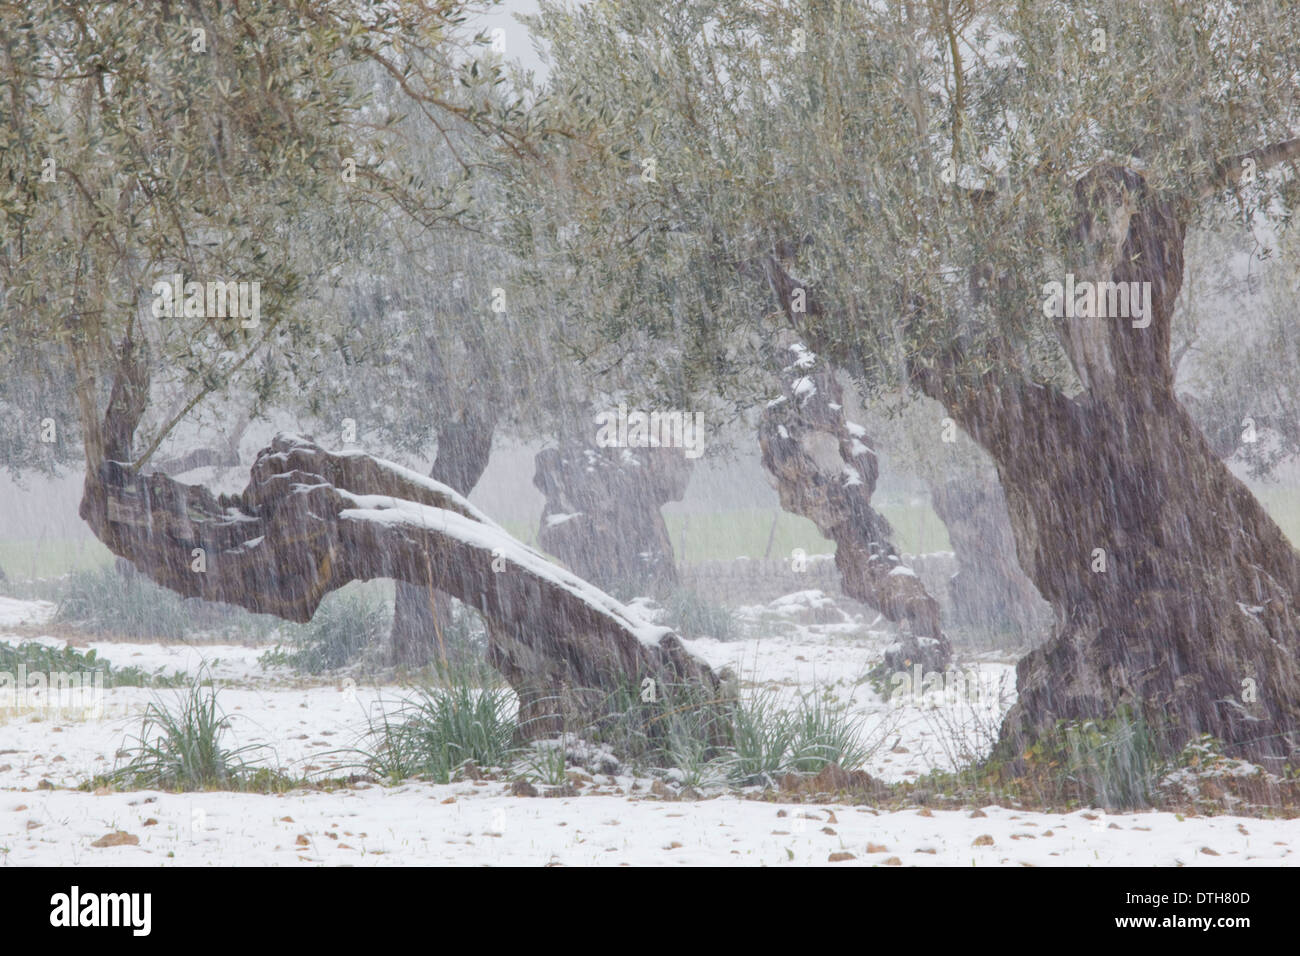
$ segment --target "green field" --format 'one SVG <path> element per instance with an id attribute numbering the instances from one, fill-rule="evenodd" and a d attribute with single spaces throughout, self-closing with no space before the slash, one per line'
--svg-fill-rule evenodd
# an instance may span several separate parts
<path id="1" fill-rule="evenodd" d="M 1253 492 L 1290 540 L 1294 546 L 1300 547 L 1300 489 L 1276 485 L 1264 485 L 1251 488 Z"/>
<path id="2" fill-rule="evenodd" d="M 724 560 L 742 556 L 779 558 L 788 556 L 794 548 L 802 548 L 809 554 L 834 552 L 833 544 L 822 536 L 812 522 L 789 513 L 762 509 L 739 509 L 728 512 L 667 515 L 666 519 L 679 563 L 691 563 L 706 560 Z M 919 553 L 946 550 L 950 547 L 945 527 L 929 506 L 884 505 L 881 510 L 895 529 L 894 545 L 904 552 Z"/>
<path id="3" fill-rule="evenodd" d="M 671 514 L 665 516 L 679 563 L 692 563 L 707 560 L 726 560 L 742 556 L 782 558 L 798 547 L 809 553 L 828 553 L 834 549 L 811 522 L 788 513 L 756 508 L 709 513 Z M 105 566 L 113 561 L 110 552 L 95 539 L 0 540 L 0 565 L 13 583 L 25 579 L 53 577 L 73 571 Z M 945 528 L 928 504 L 884 503 L 879 508 L 895 528 L 894 545 L 906 553 L 927 553 L 951 548 Z M 1287 487 L 1266 485 L 1252 489 L 1292 542 L 1300 542 L 1300 491 Z M 537 526 L 507 521 L 506 530 L 528 543 L 536 545 Z"/>
<path id="4" fill-rule="evenodd" d="M 669 513 L 665 517 L 678 563 L 691 563 L 708 560 L 727 560 L 739 557 L 762 558 L 766 556 L 775 559 L 788 556 L 794 548 L 801 548 L 810 554 L 833 552 L 833 544 L 823 537 L 812 522 L 786 512 L 757 508 L 708 513 Z M 928 505 L 885 504 L 880 509 L 895 528 L 895 546 L 906 553 L 925 553 L 950 549 L 946 528 Z M 504 527 L 512 534 L 535 547 L 537 528 L 517 522 L 503 522 Z"/>
<path id="5" fill-rule="evenodd" d="M 17 540 L 0 541 L 0 566 L 12 581 L 54 577 L 73 571 L 106 566 L 112 563 L 113 555 L 97 540 L 92 538 L 72 539 Z"/>

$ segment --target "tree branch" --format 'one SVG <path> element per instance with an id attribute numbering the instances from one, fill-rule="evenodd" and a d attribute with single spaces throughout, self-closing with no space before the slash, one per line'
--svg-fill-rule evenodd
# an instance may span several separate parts
<path id="1" fill-rule="evenodd" d="M 1293 138 L 1288 140 L 1272 144 L 1223 159 L 1216 163 L 1209 179 L 1202 184 L 1197 192 L 1197 198 L 1204 199 L 1223 189 L 1234 185 L 1240 181 L 1244 174 L 1247 161 L 1253 160 L 1257 171 L 1262 171 L 1279 164 L 1300 159 L 1300 138 Z"/>

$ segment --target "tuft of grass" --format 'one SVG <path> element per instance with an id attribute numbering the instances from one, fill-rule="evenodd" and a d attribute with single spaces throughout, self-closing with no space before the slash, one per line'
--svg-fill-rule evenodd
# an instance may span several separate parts
<path id="1" fill-rule="evenodd" d="M 965 803 L 982 802 L 1069 811 L 1084 806 L 1104 807 L 1109 810 L 1128 810 L 1161 805 L 1160 780 L 1179 763 L 1160 756 L 1168 750 L 1162 742 L 1162 728 L 1135 710 L 1123 708 L 1104 719 L 1083 721 L 1059 721 L 1053 728 L 1028 741 L 1000 741 L 988 756 L 951 772 L 934 772 L 913 782 L 912 786 L 949 797 L 960 797 Z"/>
<path id="2" fill-rule="evenodd" d="M 734 700 L 719 701 L 701 694 L 698 687 L 690 685 L 659 688 L 654 700 L 645 700 L 638 687 L 627 685 L 609 695 L 603 708 L 609 715 L 595 726 L 583 728 L 581 736 L 609 747 L 641 768 L 670 769 L 684 785 L 696 786 L 726 780 L 743 785 L 768 782 L 786 773 L 816 773 L 831 762 L 850 770 L 859 768 L 883 742 L 883 736 L 867 741 L 862 720 L 815 695 L 801 696 L 788 703 L 774 691 L 762 691 Z"/>
<path id="3" fill-rule="evenodd" d="M 229 750 L 222 741 L 230 726 L 230 720 L 217 702 L 217 689 L 197 680 L 174 706 L 157 697 L 148 705 L 137 736 L 122 748 L 127 754 L 127 763 L 114 769 L 106 780 L 119 788 L 164 790 L 178 792 L 225 790 L 269 792 L 288 788 L 292 784 L 281 772 L 250 762 L 245 756 L 266 750 L 265 745 L 249 745 Z"/>
<path id="4" fill-rule="evenodd" d="M 513 693 L 505 688 L 475 687 L 463 682 L 454 682 L 445 687 L 421 687 L 417 699 L 405 701 L 391 714 L 385 713 L 369 729 L 375 745 L 361 751 L 367 768 L 378 776 L 395 780 L 424 775 L 437 783 L 448 783 L 457 769 L 470 761 L 483 768 L 506 767 L 516 755 L 511 745 L 516 729 L 516 703 Z"/>
<path id="5" fill-rule="evenodd" d="M 873 754 L 881 742 L 869 743 L 865 736 L 862 718 L 851 716 L 843 706 L 828 703 L 815 693 L 800 698 L 791 719 L 794 736 L 791 752 L 790 769 L 797 773 L 816 773 L 832 763 L 850 771 L 861 767 Z"/>
<path id="6" fill-rule="evenodd" d="M 696 788 L 726 783 L 725 754 L 697 734 L 674 727 L 669 734 L 664 747 L 665 762 L 681 785 Z"/>
<path id="7" fill-rule="evenodd" d="M 1103 722 L 1091 721 L 1066 725 L 1062 728 L 1068 754 L 1068 775 L 1101 805 L 1108 808 L 1127 810 L 1151 805 L 1156 786 L 1166 767 L 1155 733 L 1140 712 L 1123 708 L 1111 719 Z"/>
<path id="8" fill-rule="evenodd" d="M 578 729 L 579 735 L 594 743 L 608 746 L 611 750 L 643 767 L 671 767 L 682 759 L 698 767 L 722 755 L 721 747 L 731 736 L 729 702 L 715 699 L 693 684 L 667 684 L 656 682 L 653 694 L 647 694 L 639 684 L 626 681 L 607 694 L 600 709 L 606 715 L 592 725 Z"/>
<path id="9" fill-rule="evenodd" d="M 843 707 L 826 702 L 815 693 L 796 697 L 789 705 L 774 691 L 766 690 L 741 699 L 734 708 L 732 751 L 725 761 L 731 780 L 742 784 L 765 783 L 785 774 L 812 774 L 832 763 L 851 771 L 865 763 L 882 741 L 869 743 L 865 737 L 862 720 L 850 715 Z"/>
<path id="10" fill-rule="evenodd" d="M 734 709 L 733 724 L 732 752 L 726 762 L 730 778 L 739 783 L 757 783 L 769 781 L 788 770 L 787 762 L 796 739 L 796 730 L 790 713 L 781 707 L 778 696 L 772 691 L 761 691 L 739 701 Z"/>
<path id="11" fill-rule="evenodd" d="M 519 751 L 516 767 L 520 770 L 518 775 L 529 781 L 551 786 L 563 786 L 567 781 L 566 739 L 562 737 L 554 740 L 535 740 L 530 747 Z"/>

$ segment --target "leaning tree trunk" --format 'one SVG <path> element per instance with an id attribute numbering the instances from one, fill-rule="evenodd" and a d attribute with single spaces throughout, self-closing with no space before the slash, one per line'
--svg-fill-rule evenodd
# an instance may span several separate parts
<path id="1" fill-rule="evenodd" d="M 688 653 L 671 630 L 646 624 L 617 601 L 511 537 L 450 488 L 394 464 L 361 453 L 333 454 L 305 439 L 281 435 L 257 456 L 243 494 L 219 496 L 160 474 L 140 475 L 120 460 L 89 461 L 80 512 L 100 541 L 155 581 L 180 593 L 301 622 L 309 620 L 325 595 L 351 581 L 385 577 L 442 591 L 479 610 L 489 622 L 489 657 L 517 691 L 526 736 L 546 735 L 602 719 L 610 696 L 655 681 L 655 699 L 672 707 L 673 689 L 687 684 L 696 699 L 718 699 L 718 679 L 708 666 Z M 134 387 L 119 404 L 117 387 L 97 447 L 117 458 L 128 458 L 134 423 L 143 409 L 142 390 Z M 145 379 L 142 361 L 124 361 L 125 378 Z"/>
<path id="2" fill-rule="evenodd" d="M 628 448 L 597 448 L 570 439 L 536 454 L 534 484 L 546 497 L 538 538 L 540 546 L 582 577 L 605 588 L 661 596 L 678 583 L 672 544 L 661 510 L 664 503 L 683 498 L 693 465 L 680 448 L 662 447 Z"/>
<path id="3" fill-rule="evenodd" d="M 968 471 L 951 478 L 930 481 L 932 506 L 948 532 L 958 569 L 948 584 L 952 619 L 968 626 L 989 630 L 1011 629 L 1022 639 L 1034 639 L 1049 626 L 1050 608 L 1019 565 L 1014 534 L 1004 494 L 994 473 Z"/>
<path id="4" fill-rule="evenodd" d="M 914 377 L 993 457 L 1002 481 L 1023 567 L 1059 616 L 1055 636 L 1018 665 L 1018 700 L 1003 723 L 1002 744 L 1017 754 L 1027 741 L 1051 733 L 1059 722 L 1141 713 L 1168 753 L 1200 733 L 1220 738 L 1232 753 L 1263 760 L 1295 759 L 1300 738 L 1299 619 L 1300 557 L 1260 504 L 1214 453 L 1175 395 L 1169 356 L 1170 324 L 1183 273 L 1184 213 L 1154 196 L 1138 173 L 1107 167 L 1091 174 L 1078 185 L 1080 236 L 1086 243 L 1089 278 L 1152 283 L 1150 326 L 1141 329 L 1122 319 L 1071 319 L 1062 336 L 1084 389 L 1075 397 L 1041 385 L 989 376 L 963 380 L 957 360 L 946 369 L 914 369 Z"/>
<path id="5" fill-rule="evenodd" d="M 449 599 L 427 584 L 422 587 L 398 581 L 396 585 L 394 611 L 388 651 L 389 663 L 406 667 L 422 667 L 436 656 L 445 664 L 447 660 L 448 625 L 451 621 Z M 468 415 L 465 420 L 444 425 L 439 428 L 437 453 L 429 477 L 448 486 L 466 498 L 480 478 L 488 463 L 495 426 L 495 413 L 480 416 Z"/>
<path id="6" fill-rule="evenodd" d="M 884 666 L 889 671 L 909 671 L 918 663 L 926 671 L 945 671 L 951 662 L 951 645 L 941 629 L 939 605 L 912 570 L 905 566 L 890 540 L 892 530 L 886 519 L 869 505 L 878 477 L 878 458 L 867 444 L 865 429 L 845 418 L 842 389 L 831 367 L 799 344 L 790 347 L 795 361 L 783 371 L 784 394 L 768 405 L 761 416 L 758 430 L 763 462 L 774 480 L 784 509 L 812 520 L 822 534 L 836 543 L 835 559 L 846 595 L 875 608 L 900 627 L 900 643 L 886 654 Z"/>

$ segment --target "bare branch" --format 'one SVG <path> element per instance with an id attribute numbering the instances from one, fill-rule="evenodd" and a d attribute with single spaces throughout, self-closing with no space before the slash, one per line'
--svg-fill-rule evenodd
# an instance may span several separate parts
<path id="1" fill-rule="evenodd" d="M 1197 193 L 1197 198 L 1204 199 L 1223 189 L 1237 184 L 1244 175 L 1249 163 L 1253 161 L 1256 171 L 1261 171 L 1282 163 L 1300 159 L 1300 138 L 1294 138 L 1255 149 L 1217 162 L 1209 179 L 1202 185 Z"/>

